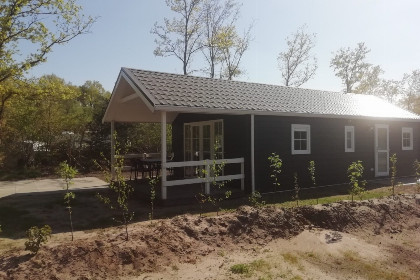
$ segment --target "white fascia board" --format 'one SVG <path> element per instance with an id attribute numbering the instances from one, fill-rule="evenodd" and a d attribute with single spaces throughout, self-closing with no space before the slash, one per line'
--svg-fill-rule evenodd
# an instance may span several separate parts
<path id="1" fill-rule="evenodd" d="M 121 69 L 113 89 L 110 100 L 107 106 L 107 108 L 104 115 L 102 119 L 102 123 L 106 123 L 105 122 L 106 117 L 109 112 L 111 104 L 113 103 L 115 98 L 116 92 L 116 90 L 121 80 Z"/>
<path id="2" fill-rule="evenodd" d="M 418 119 L 394 118 L 386 118 L 367 116 L 342 115 L 324 114 L 299 113 L 293 112 L 283 112 L 265 111 L 243 110 L 237 110 L 235 109 L 231 110 L 227 109 L 207 108 L 194 108 L 181 106 L 156 105 L 155 108 L 156 111 L 165 111 L 169 112 L 173 111 L 181 113 L 196 113 L 213 114 L 236 115 L 248 115 L 252 114 L 256 115 L 275 116 L 300 117 L 324 118 L 335 119 L 355 119 L 368 120 L 397 121 L 416 122 L 420 122 L 420 118 Z"/>

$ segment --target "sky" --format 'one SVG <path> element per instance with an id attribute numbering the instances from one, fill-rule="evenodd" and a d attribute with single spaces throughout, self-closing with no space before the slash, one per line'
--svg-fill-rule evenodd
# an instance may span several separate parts
<path id="1" fill-rule="evenodd" d="M 281 74 L 278 68 L 277 59 L 278 54 L 286 49 L 286 37 L 306 23 L 308 33 L 316 33 L 316 45 L 313 51 L 318 60 L 318 69 L 314 78 L 301 87 L 307 88 L 334 91 L 341 91 L 344 87 L 329 65 L 334 52 L 343 47 L 355 48 L 358 42 L 364 42 L 371 51 L 368 55 L 367 62 L 380 66 L 385 72 L 382 78 L 400 80 L 404 74 L 420 68 L 420 0 L 289 0 L 238 0 L 242 5 L 238 28 L 242 31 L 253 22 L 252 39 L 249 50 L 245 53 L 241 65 L 246 73 L 235 80 L 281 85 Z M 129 67 L 148 70 L 182 74 L 182 63 L 174 57 L 155 57 L 153 51 L 156 47 L 154 34 L 149 33 L 155 22 L 162 23 L 164 17 L 171 18 L 175 15 L 165 4 L 165 0 L 78 0 L 85 14 L 98 17 L 89 34 L 79 36 L 65 45 L 56 47 L 48 57 L 47 62 L 36 67 L 28 75 L 38 77 L 45 74 L 54 74 L 75 85 L 81 85 L 90 80 L 99 81 L 105 89 L 112 92 L 121 67 Z M 193 65 L 200 65 L 201 55 L 198 52 Z M 195 75 L 205 75 L 199 72 Z"/>

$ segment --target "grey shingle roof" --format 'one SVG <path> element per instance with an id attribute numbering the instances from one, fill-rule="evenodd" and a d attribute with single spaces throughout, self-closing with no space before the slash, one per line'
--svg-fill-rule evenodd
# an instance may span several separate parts
<path id="1" fill-rule="evenodd" d="M 335 92 L 296 88 L 274 85 L 225 80 L 148 71 L 126 68 L 121 69 L 139 87 L 155 108 L 166 107 L 177 108 L 181 111 L 188 109 L 210 109 L 226 110 L 226 113 L 238 111 L 273 114 L 295 114 L 335 116 L 349 116 L 406 119 L 420 119 L 419 116 L 396 106 L 375 96 L 358 94 L 347 94 Z"/>

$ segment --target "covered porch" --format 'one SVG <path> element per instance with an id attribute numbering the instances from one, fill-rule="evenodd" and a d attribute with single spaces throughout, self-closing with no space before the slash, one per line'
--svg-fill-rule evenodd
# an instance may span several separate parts
<path id="1" fill-rule="evenodd" d="M 167 125 L 172 124 L 179 114 L 194 113 L 195 110 L 185 106 L 170 106 L 169 104 L 163 105 L 157 100 L 155 95 L 150 93 L 149 88 L 139 82 L 138 77 L 133 76 L 132 72 L 124 71 L 124 67 L 120 73 L 116 83 L 106 112 L 103 118 L 103 122 L 109 122 L 111 129 L 111 136 L 116 132 L 115 124 L 119 122 L 126 123 L 160 123 L 160 132 L 161 136 L 160 151 L 160 157 L 158 161 L 160 168 L 160 189 L 159 191 L 160 199 L 165 200 L 172 198 L 167 195 L 172 193 L 175 187 L 180 193 L 185 190 L 189 190 L 195 185 L 203 186 L 204 193 L 208 195 L 215 193 L 215 188 L 211 186 L 221 182 L 234 182 L 241 191 L 245 191 L 245 180 L 246 176 L 245 165 L 245 158 L 241 157 L 225 158 L 223 152 L 219 153 L 212 148 L 205 152 L 201 151 L 196 157 L 186 155 L 184 142 L 182 149 L 176 146 L 173 150 L 176 156 L 173 160 L 168 160 L 167 143 Z M 111 167 L 115 165 L 115 138 L 111 137 Z M 230 167 L 225 169 L 219 174 L 215 176 L 213 168 L 221 165 Z M 161 85 L 163 88 L 169 85 Z"/>

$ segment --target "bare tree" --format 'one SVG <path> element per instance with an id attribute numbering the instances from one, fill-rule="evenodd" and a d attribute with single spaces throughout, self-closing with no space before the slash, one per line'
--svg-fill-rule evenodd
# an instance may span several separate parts
<path id="1" fill-rule="evenodd" d="M 285 86 L 291 86 L 298 87 L 305 83 L 314 76 L 318 66 L 316 57 L 311 54 L 311 52 L 315 45 L 316 34 L 310 34 L 306 33 L 306 26 L 304 25 L 297 30 L 297 32 L 286 38 L 287 46 L 287 50 L 278 54 L 278 65 L 282 76 L 282 80 Z"/>
<path id="2" fill-rule="evenodd" d="M 203 31 L 201 43 L 202 47 L 201 51 L 202 51 L 208 65 L 203 71 L 208 74 L 210 78 L 214 78 L 216 74 L 215 72 L 216 66 L 220 61 L 222 54 L 218 44 L 218 35 L 228 26 L 234 26 L 238 18 L 239 14 L 240 5 L 233 0 L 228 0 L 222 3 L 221 0 L 205 0 L 203 3 L 202 15 L 203 21 L 202 27 Z"/>
<path id="3" fill-rule="evenodd" d="M 366 56 L 370 51 L 363 42 L 360 42 L 355 49 L 347 48 L 342 48 L 337 51 L 329 64 L 334 70 L 337 77 L 341 78 L 344 85 L 346 93 L 356 91 L 359 93 L 366 90 L 366 82 L 369 81 L 372 85 L 372 81 L 378 80 L 378 77 L 382 72 L 381 68 L 366 62 Z"/>
<path id="4" fill-rule="evenodd" d="M 220 49 L 221 53 L 221 68 L 220 77 L 225 79 L 232 80 L 233 78 L 243 74 L 243 70 L 240 69 L 240 63 L 243 56 L 246 51 L 249 47 L 251 39 L 251 31 L 253 26 L 251 25 L 244 33 L 242 37 L 238 35 L 235 27 L 233 26 L 225 27 L 218 35 L 217 44 Z"/>
<path id="5" fill-rule="evenodd" d="M 170 56 L 174 56 L 182 61 L 184 75 L 189 74 L 189 68 L 193 54 L 197 52 L 200 48 L 199 40 L 202 32 L 201 25 L 201 8 L 200 6 L 203 0 L 166 0 L 166 5 L 179 16 L 172 19 L 164 18 L 164 24 L 160 25 L 156 22 L 150 33 L 157 35 L 157 39 L 154 40 L 157 46 L 154 52 L 155 55 L 165 57 Z"/>

